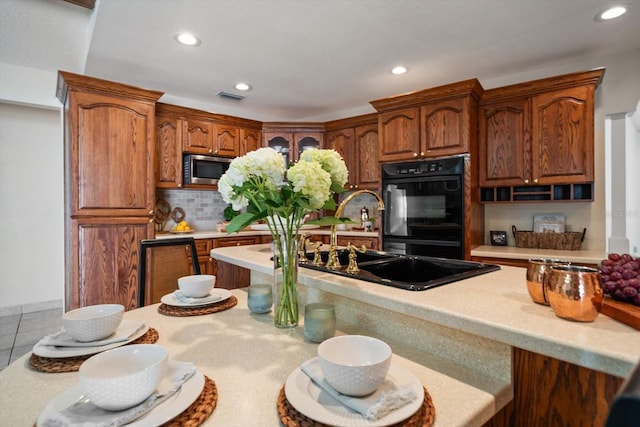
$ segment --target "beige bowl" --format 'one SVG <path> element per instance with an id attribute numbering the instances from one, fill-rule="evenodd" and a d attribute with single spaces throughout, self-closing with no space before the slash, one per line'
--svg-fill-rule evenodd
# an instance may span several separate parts
<path id="1" fill-rule="evenodd" d="M 386 378 L 390 365 L 392 350 L 385 342 L 375 338 L 358 335 L 348 335 L 330 338 L 321 343 L 318 348 L 319 361 L 324 375 L 329 384 L 342 394 L 353 396 L 363 396 L 374 392 Z"/>
<path id="2" fill-rule="evenodd" d="M 73 310 L 63 314 L 62 320 L 62 324 L 66 332 L 74 339 L 81 342 L 89 342 L 103 339 L 114 333 L 122 321 L 125 306 L 117 304 L 102 304 L 96 305 L 88 306 Z"/>
<path id="3" fill-rule="evenodd" d="M 79 369 L 79 381 L 84 394 L 98 407 L 108 410 L 119 411 L 139 404 L 152 394 L 160 382 L 163 366 L 168 354 L 167 350 L 162 346 L 147 344 L 123 346 L 97 354 L 84 362 Z"/>
<path id="4" fill-rule="evenodd" d="M 215 284 L 216 280 L 216 276 L 212 275 L 191 275 L 178 278 L 178 284 L 179 288 L 185 296 L 193 298 L 199 298 L 208 296 Z"/>

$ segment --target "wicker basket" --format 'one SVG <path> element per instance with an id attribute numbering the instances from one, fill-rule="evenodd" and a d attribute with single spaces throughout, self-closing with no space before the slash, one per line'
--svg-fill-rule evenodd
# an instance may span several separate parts
<path id="1" fill-rule="evenodd" d="M 579 250 L 586 234 L 586 228 L 581 232 L 566 232 L 562 233 L 550 232 L 546 232 L 518 231 L 515 226 L 511 226 L 516 243 L 516 247 L 523 248 L 551 249 L 564 250 Z"/>

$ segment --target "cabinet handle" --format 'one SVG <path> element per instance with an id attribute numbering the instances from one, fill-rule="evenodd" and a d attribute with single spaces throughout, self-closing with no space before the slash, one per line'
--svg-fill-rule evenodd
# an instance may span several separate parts
<path id="1" fill-rule="evenodd" d="M 524 182 L 525 184 L 529 184 L 529 180 L 527 179 L 525 179 Z"/>
<path id="2" fill-rule="evenodd" d="M 538 183 L 538 179 L 534 179 L 533 182 L 533 183 L 537 184 Z"/>

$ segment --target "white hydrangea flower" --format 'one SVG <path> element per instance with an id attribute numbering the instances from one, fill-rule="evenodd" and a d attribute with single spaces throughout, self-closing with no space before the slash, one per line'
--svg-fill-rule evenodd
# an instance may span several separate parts
<path id="1" fill-rule="evenodd" d="M 344 186 L 348 179 L 348 171 L 344 161 L 338 152 L 332 149 L 324 149 L 320 150 L 307 150 L 302 153 L 300 157 L 300 161 L 314 161 L 320 163 L 322 169 L 330 174 L 332 183 L 337 186 L 342 187 Z"/>
<path id="2" fill-rule="evenodd" d="M 233 210 L 240 210 L 244 208 L 248 205 L 248 200 L 244 196 L 238 195 L 235 192 L 232 185 L 229 181 L 228 175 L 224 174 L 218 181 L 218 190 L 222 197 L 225 202 L 232 204 Z"/>
<path id="3" fill-rule="evenodd" d="M 294 191 L 308 197 L 312 209 L 320 209 L 331 194 L 330 190 L 331 184 L 331 175 L 323 169 L 320 163 L 313 161 L 301 161 L 290 167 L 287 173 L 287 178 L 293 186 Z"/>

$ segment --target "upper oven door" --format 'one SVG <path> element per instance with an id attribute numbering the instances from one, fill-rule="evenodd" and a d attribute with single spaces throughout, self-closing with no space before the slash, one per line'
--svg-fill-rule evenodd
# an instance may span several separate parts
<path id="1" fill-rule="evenodd" d="M 384 223 L 384 236 L 407 237 L 424 240 L 458 241 L 462 238 L 463 226 L 463 187 L 461 175 L 444 175 L 442 176 L 426 176 L 389 179 L 384 182 L 382 190 L 385 207 L 383 225 Z"/>

